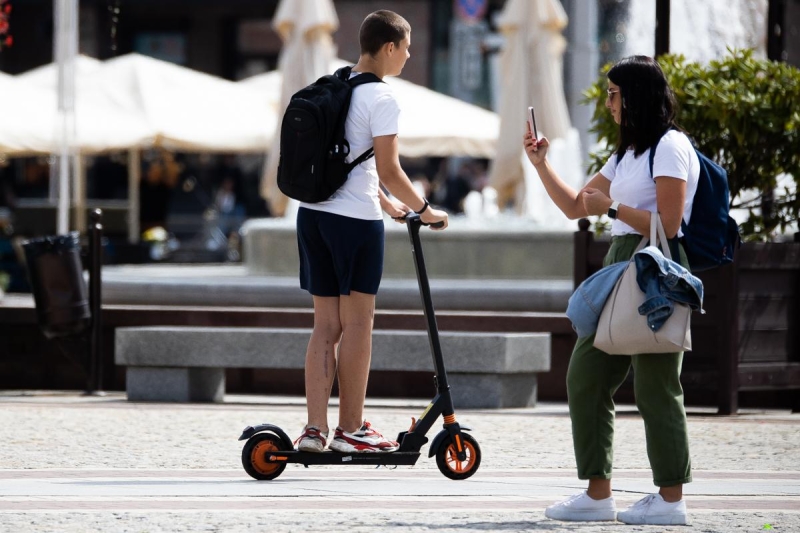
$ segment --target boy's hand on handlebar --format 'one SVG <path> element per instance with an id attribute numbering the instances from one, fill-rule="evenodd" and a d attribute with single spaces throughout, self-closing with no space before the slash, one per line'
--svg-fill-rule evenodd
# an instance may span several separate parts
<path id="1" fill-rule="evenodd" d="M 448 225 L 448 215 L 445 211 L 428 207 L 420 216 L 420 220 L 424 223 L 430 225 L 438 223 L 442 224 L 441 226 L 437 225 L 430 229 L 439 230 L 444 230 Z"/>
<path id="2" fill-rule="evenodd" d="M 386 213 L 393 219 L 399 223 L 405 223 L 405 217 L 411 210 L 410 208 L 398 200 L 390 199 L 381 206 Z"/>
<path id="3" fill-rule="evenodd" d="M 539 165 L 545 160 L 549 145 L 549 141 L 545 136 L 538 140 L 534 140 L 529 128 L 523 139 L 524 148 L 527 156 L 533 165 Z"/>

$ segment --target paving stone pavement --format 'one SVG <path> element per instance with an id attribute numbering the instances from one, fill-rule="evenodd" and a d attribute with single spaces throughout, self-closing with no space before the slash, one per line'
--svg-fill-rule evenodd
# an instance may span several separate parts
<path id="1" fill-rule="evenodd" d="M 451 481 L 440 474 L 433 459 L 428 459 L 426 446 L 416 466 L 395 469 L 327 466 L 307 468 L 291 464 L 277 480 L 262 482 L 253 481 L 241 468 L 241 431 L 247 424 L 274 422 L 294 438 L 303 426 L 305 411 L 302 398 L 228 395 L 223 405 L 129 403 L 121 393 L 92 398 L 73 392 L 0 392 L 0 532 L 61 531 L 65 532 L 246 531 L 314 532 L 543 531 L 597 532 L 668 531 L 800 531 L 800 415 L 782 411 L 749 410 L 735 417 L 718 417 L 709 409 L 690 409 L 689 425 L 695 481 L 685 487 L 691 523 L 688 527 L 629 526 L 617 523 L 574 524 L 546 520 L 543 507 L 584 487 L 575 477 L 568 414 L 563 404 L 542 404 L 532 409 L 458 410 L 458 421 L 470 426 L 482 449 L 482 464 L 475 476 L 465 481 Z M 632 406 L 617 407 L 614 488 L 619 508 L 654 490 L 647 463 L 642 420 Z M 387 435 L 405 429 L 427 404 L 425 400 L 368 400 L 366 416 Z M 330 410 L 331 423 L 335 422 L 335 400 Z"/>

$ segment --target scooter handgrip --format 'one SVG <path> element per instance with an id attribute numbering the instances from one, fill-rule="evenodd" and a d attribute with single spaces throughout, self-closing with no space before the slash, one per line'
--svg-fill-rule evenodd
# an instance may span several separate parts
<path id="1" fill-rule="evenodd" d="M 440 228 L 444 227 L 444 222 L 442 221 L 433 223 L 429 224 L 425 224 L 433 228 Z"/>

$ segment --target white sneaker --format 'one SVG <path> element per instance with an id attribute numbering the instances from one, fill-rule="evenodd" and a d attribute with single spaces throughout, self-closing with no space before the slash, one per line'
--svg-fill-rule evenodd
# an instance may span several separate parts
<path id="1" fill-rule="evenodd" d="M 546 508 L 545 512 L 545 516 L 550 519 L 566 521 L 614 521 L 617 515 L 615 503 L 613 496 L 602 500 L 596 500 L 589 497 L 586 490 L 563 501 L 552 505 Z"/>
<path id="2" fill-rule="evenodd" d="M 618 513 L 617 519 L 622 522 L 628 524 L 671 525 L 687 525 L 687 508 L 684 500 L 672 503 L 667 502 L 658 494 L 650 494 L 637 502 L 627 509 Z"/>

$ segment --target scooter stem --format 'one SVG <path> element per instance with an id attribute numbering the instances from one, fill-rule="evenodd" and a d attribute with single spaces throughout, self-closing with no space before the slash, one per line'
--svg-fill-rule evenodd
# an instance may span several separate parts
<path id="1" fill-rule="evenodd" d="M 419 233 L 421 226 L 425 224 L 421 221 L 419 213 L 409 213 L 406 218 L 409 234 L 412 244 L 412 252 L 426 321 L 429 341 L 435 373 L 437 390 L 440 394 L 449 390 L 439 337 L 437 324 L 431 294 Z"/>

